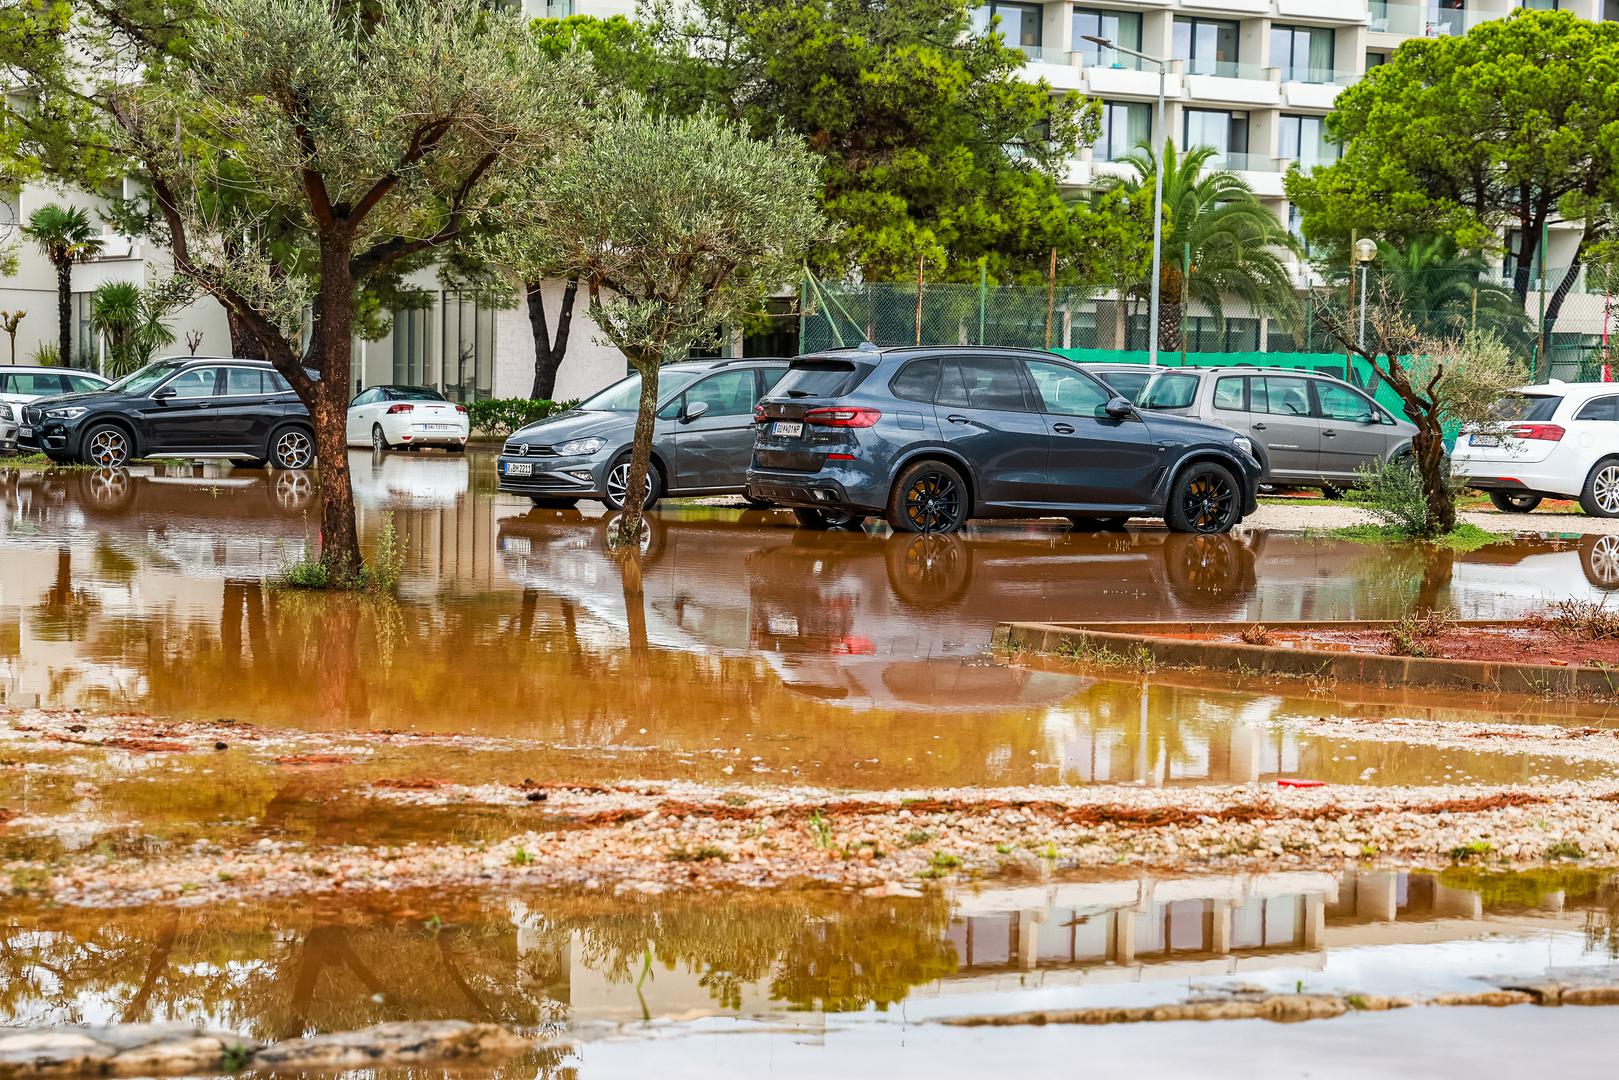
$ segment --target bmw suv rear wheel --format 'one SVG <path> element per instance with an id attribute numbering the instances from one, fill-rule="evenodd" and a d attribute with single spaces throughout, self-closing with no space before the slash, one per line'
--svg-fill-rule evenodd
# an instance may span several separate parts
<path id="1" fill-rule="evenodd" d="M 948 533 L 957 531 L 966 523 L 969 514 L 970 498 L 966 483 L 959 472 L 950 465 L 937 461 L 921 461 L 913 464 L 902 470 L 891 491 L 886 517 L 891 528 L 898 532 Z"/>

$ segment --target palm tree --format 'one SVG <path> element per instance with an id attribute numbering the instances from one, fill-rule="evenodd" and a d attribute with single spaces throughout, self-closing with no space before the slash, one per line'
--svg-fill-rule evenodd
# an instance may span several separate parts
<path id="1" fill-rule="evenodd" d="M 72 357 L 71 309 L 72 289 L 72 265 L 100 253 L 103 245 L 85 210 L 48 203 L 34 211 L 22 231 L 56 268 L 58 291 L 59 343 L 59 362 L 68 366 Z"/>
<path id="2" fill-rule="evenodd" d="M 1429 337 L 1454 338 L 1481 326 L 1506 341 L 1523 343 L 1532 338 L 1532 329 L 1511 291 L 1487 281 L 1488 265 L 1481 253 L 1460 251 L 1452 238 L 1445 236 L 1417 236 L 1404 240 L 1383 241 L 1370 271 L 1392 296 L 1399 299 L 1421 332 Z"/>
<path id="3" fill-rule="evenodd" d="M 161 290 L 143 288 L 133 281 L 107 282 L 96 288 L 91 297 L 91 322 L 94 329 L 103 334 L 106 342 L 106 375 L 119 378 L 149 363 L 158 350 L 174 341 L 175 335 L 163 321 L 170 305 Z"/>
<path id="4" fill-rule="evenodd" d="M 1283 254 L 1300 250 L 1296 240 L 1235 173 L 1224 169 L 1205 170 L 1217 149 L 1200 145 L 1178 155 L 1173 140 L 1163 150 L 1164 235 L 1160 285 L 1159 349 L 1179 349 L 1185 314 L 1183 300 L 1198 302 L 1223 326 L 1226 299 L 1242 300 L 1254 313 L 1275 316 L 1291 324 L 1297 320 L 1298 297 Z M 1130 200 L 1152 199 L 1159 159 L 1146 143 L 1120 160 L 1132 168 L 1136 175 L 1105 180 L 1103 190 L 1122 190 Z M 1131 288 L 1132 295 L 1145 296 L 1151 284 L 1144 282 Z M 1183 274 L 1182 265 L 1189 244 L 1190 274 Z"/>

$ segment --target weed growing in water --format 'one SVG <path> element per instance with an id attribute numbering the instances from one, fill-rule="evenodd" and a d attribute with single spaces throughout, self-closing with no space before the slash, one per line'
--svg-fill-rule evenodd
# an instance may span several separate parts
<path id="1" fill-rule="evenodd" d="M 1476 840 L 1454 848 L 1449 853 L 1449 857 L 1453 863 L 1460 863 L 1487 856 L 1493 851 L 1493 846 L 1488 840 Z"/>
<path id="2" fill-rule="evenodd" d="M 1584 850 L 1577 842 L 1565 840 L 1549 845 L 1543 853 L 1543 858 L 1547 861 L 1560 859 L 1577 860 L 1585 858 Z"/>
<path id="3" fill-rule="evenodd" d="M 1389 651 L 1392 655 L 1414 657 L 1429 657 L 1432 640 L 1455 630 L 1457 619 L 1455 613 L 1449 610 L 1419 609 L 1405 614 L 1388 633 Z"/>
<path id="4" fill-rule="evenodd" d="M 1274 643 L 1274 636 L 1269 629 L 1259 624 L 1252 624 L 1244 630 L 1240 636 L 1245 644 L 1267 646 Z"/>
<path id="5" fill-rule="evenodd" d="M 233 1044 L 224 1048 L 221 1060 L 222 1066 L 226 1072 L 233 1074 L 241 1072 L 248 1066 L 253 1053 L 252 1048 L 244 1044 Z"/>
<path id="6" fill-rule="evenodd" d="M 511 857 L 511 865 L 518 866 L 528 865 L 536 861 L 534 856 L 527 852 L 525 848 L 519 846 L 514 852 Z"/>
<path id="7" fill-rule="evenodd" d="M 808 821 L 808 827 L 817 848 L 828 849 L 832 846 L 832 831 L 830 823 L 819 809 L 812 811 Z"/>
<path id="8" fill-rule="evenodd" d="M 1619 638 L 1619 610 L 1609 609 L 1605 603 L 1572 599 L 1566 599 L 1552 604 L 1543 617 L 1544 624 L 1556 633 L 1582 641 L 1601 641 Z"/>
<path id="9" fill-rule="evenodd" d="M 396 591 L 401 576 L 407 543 L 396 531 L 392 514 L 384 515 L 372 558 L 364 563 L 357 574 L 349 578 L 340 578 L 334 575 L 329 564 L 306 547 L 301 557 L 283 570 L 278 583 L 287 588 L 317 590 L 336 589 L 377 594 L 391 594 Z"/>

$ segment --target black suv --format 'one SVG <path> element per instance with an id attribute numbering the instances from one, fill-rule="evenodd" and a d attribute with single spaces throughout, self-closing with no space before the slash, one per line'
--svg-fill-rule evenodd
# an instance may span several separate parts
<path id="1" fill-rule="evenodd" d="M 171 456 L 227 458 L 285 469 L 311 468 L 315 459 L 313 428 L 307 410 L 286 380 L 268 362 L 229 358 L 168 358 L 151 363 L 102 390 L 35 400 L 23 409 L 18 436 L 19 448 L 42 452 L 57 463 L 79 462 L 113 469 L 137 457 Z"/>
<path id="2" fill-rule="evenodd" d="M 791 507 L 806 528 L 849 527 L 879 513 L 899 532 L 952 532 L 971 518 L 1065 517 L 1081 528 L 1117 528 L 1132 516 L 1162 516 L 1174 532 L 1224 533 L 1254 510 L 1261 471 L 1250 438 L 1218 425 L 1176 416 L 1145 414 L 1076 364 L 1048 352 L 966 346 L 886 349 L 866 346 L 798 358 L 757 407 L 753 465 L 747 476 L 749 497 Z"/>

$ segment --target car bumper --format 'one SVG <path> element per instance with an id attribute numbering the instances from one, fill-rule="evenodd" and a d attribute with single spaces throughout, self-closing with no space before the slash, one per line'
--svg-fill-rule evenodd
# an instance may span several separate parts
<path id="1" fill-rule="evenodd" d="M 505 492 L 534 496 L 562 498 L 600 499 L 604 495 L 607 463 L 590 460 L 500 455 L 497 460 L 498 490 Z M 525 465 L 531 470 L 527 475 L 512 475 L 512 466 L 520 468 Z"/>
<path id="2" fill-rule="evenodd" d="M 78 434 L 76 429 L 60 422 L 48 422 L 41 425 L 26 428 L 19 425 L 14 447 L 20 452 L 33 453 L 43 452 L 61 456 L 70 456 L 78 451 Z"/>
<path id="3" fill-rule="evenodd" d="M 1452 471 L 1453 478 L 1462 485 L 1486 492 L 1527 492 L 1571 498 L 1580 497 L 1584 476 L 1573 477 L 1561 472 L 1540 471 L 1536 466 L 1506 463 L 1454 461 Z"/>
<path id="4" fill-rule="evenodd" d="M 747 475 L 746 491 L 749 497 L 788 507 L 856 510 L 860 512 L 878 514 L 885 512 L 888 492 L 887 477 L 875 482 L 861 471 L 845 468 L 825 468 L 815 473 L 777 471 L 750 469 Z"/>
<path id="5" fill-rule="evenodd" d="M 469 437 L 469 426 L 459 426 L 420 424 L 402 424 L 390 429 L 385 427 L 385 436 L 389 442 L 398 445 L 456 446 L 465 444 Z"/>

